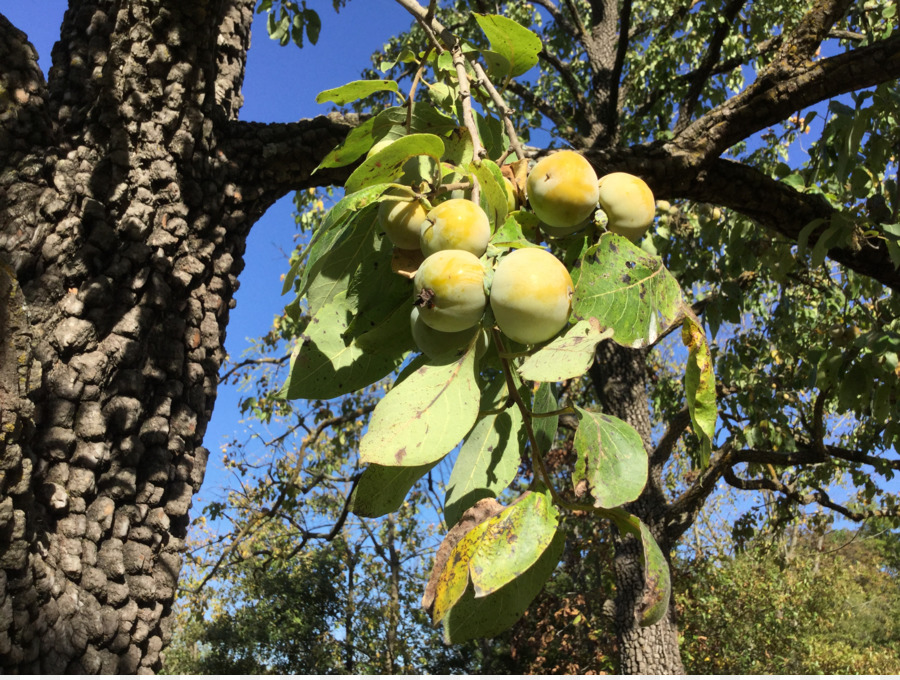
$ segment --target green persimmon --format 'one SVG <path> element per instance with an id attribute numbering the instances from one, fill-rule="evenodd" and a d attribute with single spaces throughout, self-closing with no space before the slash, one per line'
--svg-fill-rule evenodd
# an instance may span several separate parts
<path id="1" fill-rule="evenodd" d="M 585 227 L 596 209 L 599 195 L 596 172 L 586 159 L 575 151 L 563 150 L 539 160 L 529 173 L 526 183 L 526 192 L 530 207 L 542 222 L 544 230 L 551 236 L 565 236 Z"/>
<path id="2" fill-rule="evenodd" d="M 484 268 L 479 259 L 470 252 L 459 250 L 441 250 L 427 257 L 420 266 L 414 278 L 414 304 L 418 308 L 421 320 L 432 329 L 444 332 L 456 332 L 471 328 L 481 320 L 487 301 L 484 289 Z"/>
<path id="3" fill-rule="evenodd" d="M 512 252 L 499 262 L 494 274 L 490 295 L 490 305 L 499 328 L 510 339 L 525 344 L 541 343 L 555 336 L 566 324 L 570 315 L 574 290 L 572 279 L 566 267 L 551 252 L 538 248 L 523 248 Z"/>

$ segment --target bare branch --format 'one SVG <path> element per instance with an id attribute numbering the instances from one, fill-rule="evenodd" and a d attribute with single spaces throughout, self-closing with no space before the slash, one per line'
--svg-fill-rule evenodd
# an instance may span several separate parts
<path id="1" fill-rule="evenodd" d="M 837 513 L 852 521 L 859 522 L 872 518 L 899 516 L 900 508 L 881 510 L 868 510 L 856 511 L 834 502 L 824 490 L 816 489 L 804 494 L 796 491 L 790 486 L 776 479 L 765 477 L 750 479 L 741 478 L 729 467 L 723 475 L 726 482 L 735 488 L 742 490 L 766 490 L 780 493 L 799 505 L 807 505 L 816 503 Z"/>
<path id="2" fill-rule="evenodd" d="M 227 381 L 229 377 L 239 370 L 248 366 L 268 365 L 281 365 L 290 360 L 290 354 L 286 355 L 278 358 L 266 357 L 252 358 L 241 361 L 235 364 L 227 371 L 218 378 L 218 383 L 222 384 Z"/>
<path id="3" fill-rule="evenodd" d="M 725 0 L 721 13 L 721 19 L 717 24 L 707 45 L 707 49 L 699 66 L 690 77 L 688 90 L 679 107 L 678 121 L 675 126 L 676 135 L 687 126 L 692 118 L 700 96 L 720 57 L 722 45 L 733 28 L 733 22 L 747 0 Z"/>

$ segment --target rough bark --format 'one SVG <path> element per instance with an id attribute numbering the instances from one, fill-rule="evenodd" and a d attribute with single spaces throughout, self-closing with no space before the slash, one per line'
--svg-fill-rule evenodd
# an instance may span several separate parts
<path id="1" fill-rule="evenodd" d="M 169 630 L 191 499 L 202 481 L 208 453 L 200 444 L 214 403 L 225 330 L 250 225 L 288 188 L 299 188 L 322 156 L 347 130 L 326 119 L 266 131 L 233 123 L 241 103 L 240 91 L 254 3 L 250 0 L 174 2 L 87 0 L 70 3 L 46 83 L 27 38 L 0 15 L 0 79 L 9 96 L 0 113 L 0 426 L 0 668 L 9 673 L 130 673 L 157 670 Z M 274 160 L 264 177 L 258 163 L 249 171 L 227 154 L 268 144 Z M 265 137 L 280 132 L 278 145 Z"/>
<path id="2" fill-rule="evenodd" d="M 641 543 L 632 536 L 616 535 L 614 566 L 616 581 L 614 619 L 619 652 L 620 674 L 684 674 L 684 668 L 680 655 L 674 608 L 670 602 L 668 615 L 652 626 L 640 627 L 637 613 L 644 591 L 644 580 Z M 646 351 L 627 348 L 606 340 L 598 346 L 596 359 L 590 373 L 602 410 L 627 422 L 642 436 L 646 450 L 651 451 L 651 420 L 646 388 Z M 650 465 L 647 485 L 639 498 L 627 506 L 627 510 L 640 518 L 649 528 L 667 557 L 671 546 L 665 531 L 665 515 L 666 501 L 661 488 L 661 466 Z"/>

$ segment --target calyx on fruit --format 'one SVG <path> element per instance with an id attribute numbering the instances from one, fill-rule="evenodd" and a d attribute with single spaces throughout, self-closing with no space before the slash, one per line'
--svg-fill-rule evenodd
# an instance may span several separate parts
<path id="1" fill-rule="evenodd" d="M 418 200 L 385 200 L 379 205 L 378 214 L 379 223 L 393 244 L 399 248 L 409 250 L 419 249 L 420 245 L 419 241 L 422 226 L 427 216 L 426 210 Z"/>
<path id="2" fill-rule="evenodd" d="M 423 321 L 418 307 L 413 306 L 410 317 L 412 335 L 416 345 L 428 358 L 435 359 L 450 355 L 463 349 L 471 342 L 474 335 L 480 328 L 476 325 L 460 331 L 452 332 L 444 332 L 432 328 Z"/>
<path id="3" fill-rule="evenodd" d="M 427 257 L 419 268 L 414 279 L 414 304 L 418 309 L 421 320 L 433 329 L 445 332 L 461 331 L 475 326 L 483 315 L 487 300 L 484 290 L 484 268 L 476 256 L 466 251 L 458 250 L 442 250 Z"/>
<path id="4" fill-rule="evenodd" d="M 476 204 L 468 199 L 452 198 L 435 206 L 428 213 L 426 219 L 421 226 L 420 245 L 422 252 L 427 256 L 443 250 L 460 250 L 467 251 L 478 257 L 484 254 L 491 235 L 490 222 L 486 213 Z"/>
<path id="5" fill-rule="evenodd" d="M 552 236 L 563 236 L 574 232 L 586 226 L 597 206 L 599 194 L 596 173 L 588 161 L 578 153 L 570 150 L 563 150 L 540 159 L 528 175 L 526 186 L 527 198 L 532 209 L 545 226 L 545 231 Z"/>
<path id="6" fill-rule="evenodd" d="M 600 205 L 608 217 L 607 230 L 635 241 L 640 239 L 652 223 L 656 212 L 656 204 L 652 192 L 647 184 L 640 178 L 624 172 L 616 172 L 603 176 L 598 183 Z"/>
<path id="7" fill-rule="evenodd" d="M 512 340 L 525 344 L 536 344 L 548 340 L 558 333 L 566 324 L 570 315 L 574 288 L 572 280 L 565 266 L 551 252 L 538 248 L 524 248 L 512 252 L 500 261 L 495 271 L 491 288 L 490 303 L 497 324 L 502 332 Z"/>

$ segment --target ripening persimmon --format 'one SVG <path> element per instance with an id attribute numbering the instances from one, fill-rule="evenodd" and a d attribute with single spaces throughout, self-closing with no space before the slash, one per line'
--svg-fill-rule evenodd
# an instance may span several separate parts
<path id="1" fill-rule="evenodd" d="M 391 241 L 396 247 L 407 250 L 417 250 L 420 246 L 420 237 L 422 226 L 428 214 L 419 200 L 398 199 L 381 201 L 378 211 L 379 223 Z"/>
<path id="2" fill-rule="evenodd" d="M 414 306 L 411 311 L 410 320 L 412 336 L 415 343 L 419 350 L 431 359 L 436 359 L 453 354 L 465 348 L 472 341 L 474 334 L 480 329 L 477 325 L 455 332 L 445 332 L 434 329 L 423 321 L 418 307 Z"/>
<path id="3" fill-rule="evenodd" d="M 491 235 L 490 222 L 486 213 L 476 204 L 468 199 L 452 198 L 433 207 L 422 224 L 419 245 L 423 253 L 427 256 L 443 250 L 460 250 L 467 251 L 478 257 L 484 254 Z"/>
<path id="4" fill-rule="evenodd" d="M 490 305 L 499 328 L 510 339 L 525 344 L 536 344 L 548 340 L 558 333 L 566 324 L 570 315 L 574 290 L 572 279 L 566 267 L 551 252 L 538 248 L 524 248 L 514 251 L 502 259 L 495 270 L 490 295 Z"/>
<path id="5" fill-rule="evenodd" d="M 597 175 L 588 161 L 575 151 L 563 150 L 539 160 L 529 173 L 526 183 L 526 193 L 531 208 L 544 225 L 544 229 L 550 236 L 564 236 L 575 232 L 587 225 L 597 206 L 599 194 Z"/>
<path id="6" fill-rule="evenodd" d="M 647 184 L 640 178 L 624 172 L 615 172 L 604 176 L 598 181 L 600 205 L 608 217 L 607 229 L 634 241 L 639 240 L 651 225 L 656 212 L 656 203 L 652 192 Z"/>
<path id="7" fill-rule="evenodd" d="M 487 300 L 484 288 L 484 268 L 478 258 L 470 252 L 459 250 L 441 250 L 427 257 L 420 266 L 414 278 L 414 304 L 418 309 L 421 320 L 433 329 L 447 333 L 461 331 L 475 326 L 483 315 Z"/>

